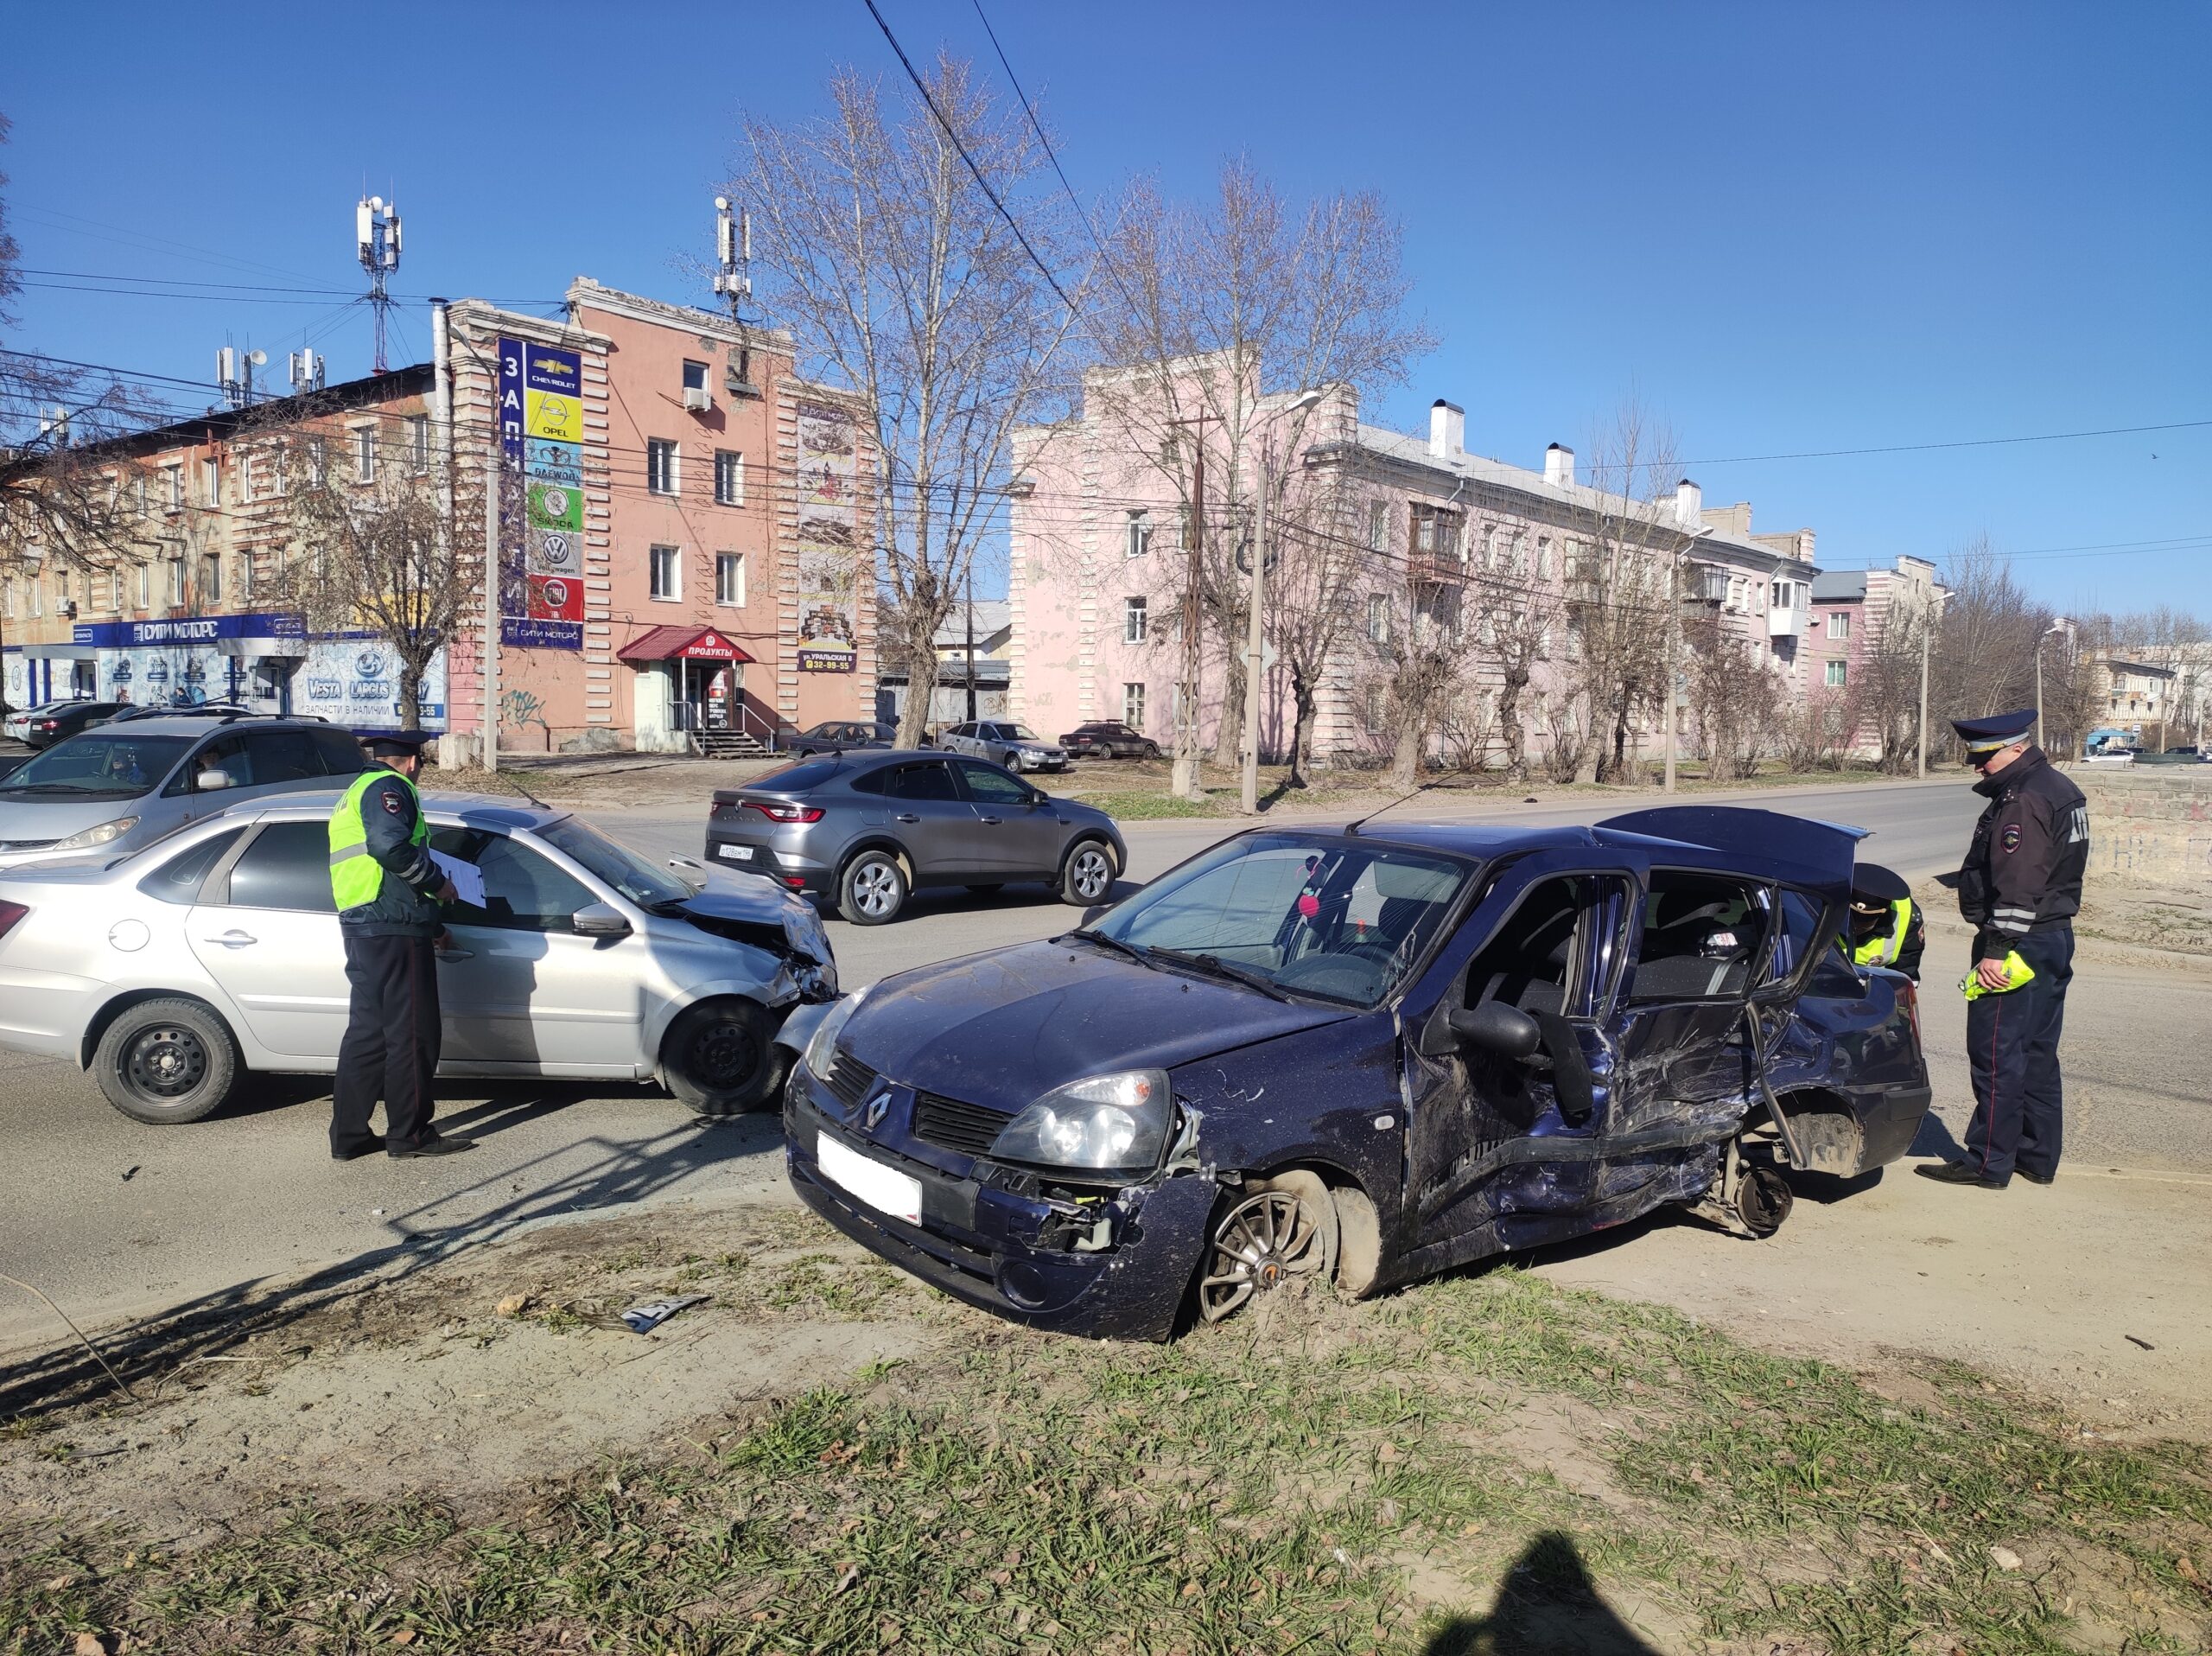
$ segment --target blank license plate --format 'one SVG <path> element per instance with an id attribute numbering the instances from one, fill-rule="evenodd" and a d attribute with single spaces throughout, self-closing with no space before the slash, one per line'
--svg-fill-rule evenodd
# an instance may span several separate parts
<path id="1" fill-rule="evenodd" d="M 754 855 L 754 848 L 745 845 L 725 844 L 718 847 L 718 855 L 726 859 L 738 861 L 752 861 Z"/>
<path id="2" fill-rule="evenodd" d="M 919 1225 L 921 1188 L 917 1179 L 860 1155 L 825 1133 L 817 1133 L 817 1165 L 827 1178 L 866 1204 L 883 1213 Z"/>

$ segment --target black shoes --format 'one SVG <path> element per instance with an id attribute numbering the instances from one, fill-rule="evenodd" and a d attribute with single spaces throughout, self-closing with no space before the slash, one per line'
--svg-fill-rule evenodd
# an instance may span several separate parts
<path id="1" fill-rule="evenodd" d="M 2004 1189 L 2010 1178 L 1988 1178 L 1967 1163 L 1960 1161 L 1935 1164 L 1916 1164 L 1913 1170 L 1916 1175 L 1941 1182 L 1969 1186 L 1989 1189 Z"/>
<path id="2" fill-rule="evenodd" d="M 440 1156 L 464 1152 L 476 1148 L 476 1141 L 462 1137 L 442 1136 L 433 1133 L 411 1144 L 404 1142 L 389 1146 L 386 1152 L 392 1159 L 410 1159 Z"/>
<path id="3" fill-rule="evenodd" d="M 2048 1187 L 2055 1182 L 2055 1171 L 2048 1174 L 2040 1174 L 2016 1166 L 2014 1171 L 2020 1177 L 2036 1185 Z"/>
<path id="4" fill-rule="evenodd" d="M 372 1138 L 343 1148 L 334 1143 L 331 1152 L 332 1159 L 340 1162 L 346 1162 L 377 1153 L 385 1148 L 383 1139 Z"/>

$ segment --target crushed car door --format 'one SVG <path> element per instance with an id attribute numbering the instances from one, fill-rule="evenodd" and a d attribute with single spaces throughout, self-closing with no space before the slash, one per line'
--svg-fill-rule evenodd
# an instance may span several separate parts
<path id="1" fill-rule="evenodd" d="M 1533 1243 L 1575 1227 L 1594 1174 L 1595 1142 L 1607 1127 L 1606 1082 L 1613 1056 L 1590 1010 L 1617 968 L 1632 872 L 1621 865 L 1591 867 L 1591 851 L 1585 850 L 1528 857 L 1499 875 L 1405 1005 L 1409 1111 L 1405 1242 L 1426 1268 Z M 1522 1057 L 1484 1048 L 1455 1032 L 1452 1018 L 1491 1003 L 1510 1008 L 1535 1022 L 1537 1049 Z"/>

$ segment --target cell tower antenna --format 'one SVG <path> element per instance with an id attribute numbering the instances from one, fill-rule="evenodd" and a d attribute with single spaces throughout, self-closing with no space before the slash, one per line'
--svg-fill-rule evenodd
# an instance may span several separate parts
<path id="1" fill-rule="evenodd" d="M 387 291 L 387 276 L 399 266 L 402 245 L 401 220 L 395 201 L 388 203 L 382 196 L 365 196 L 357 205 L 357 257 L 369 278 L 368 300 L 372 311 L 374 328 L 374 372 L 381 375 L 387 371 L 386 347 L 389 311 L 392 303 Z"/>
<path id="2" fill-rule="evenodd" d="M 750 380 L 749 322 L 745 313 L 753 292 L 749 271 L 752 255 L 749 212 L 734 207 L 729 197 L 718 195 L 715 199 L 716 220 L 716 269 L 712 290 L 724 299 L 740 338 L 735 360 L 730 366 L 726 379 L 727 388 L 735 395 L 759 395 Z"/>

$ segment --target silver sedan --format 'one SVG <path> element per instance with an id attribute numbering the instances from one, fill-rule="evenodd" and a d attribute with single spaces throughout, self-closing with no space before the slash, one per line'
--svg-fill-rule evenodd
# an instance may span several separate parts
<path id="1" fill-rule="evenodd" d="M 781 1077 L 772 1037 L 794 1006 L 836 996 L 835 959 L 819 917 L 807 903 L 760 876 L 682 863 L 683 877 L 645 861 L 570 815 L 489 798 L 429 795 L 431 850 L 448 863 L 461 895 L 445 913 L 454 947 L 440 956 L 444 1075 L 660 1081 L 693 1107 L 720 1114 L 774 1102 Z M 245 1072 L 332 1073 L 347 1020 L 348 987 L 328 876 L 327 801 L 237 806 L 131 856 L 59 859 L 0 875 L 0 1047 L 68 1060 L 89 1069 L 111 1103 L 132 1118 L 154 1124 L 193 1121 L 220 1106 Z"/>

